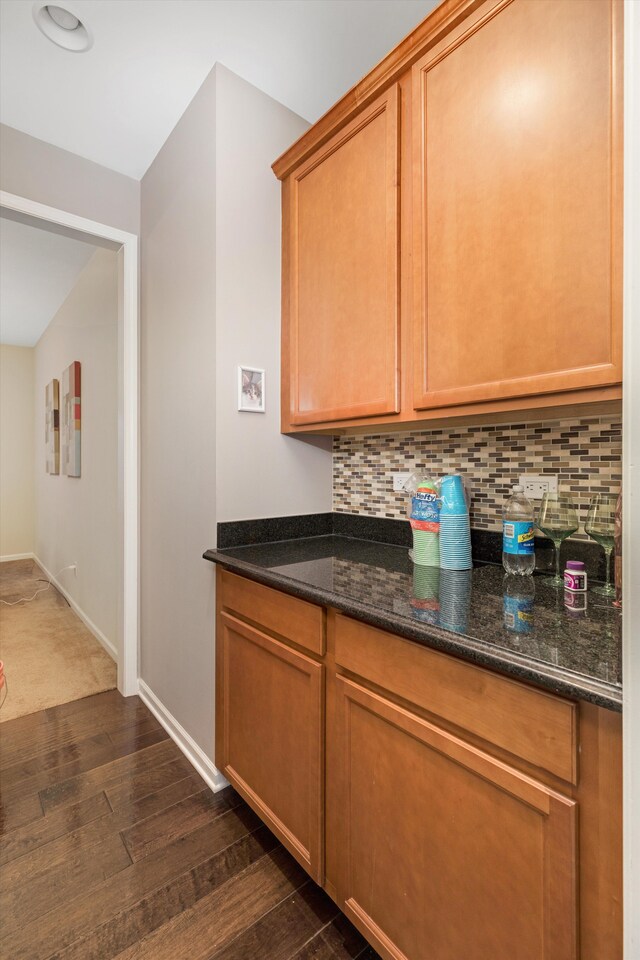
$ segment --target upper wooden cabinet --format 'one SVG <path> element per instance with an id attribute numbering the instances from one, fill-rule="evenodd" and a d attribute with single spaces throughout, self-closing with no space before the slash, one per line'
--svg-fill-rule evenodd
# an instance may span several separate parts
<path id="1" fill-rule="evenodd" d="M 391 413 L 399 411 L 398 373 L 399 221 L 398 186 L 399 143 L 398 94 L 395 85 L 294 172 L 290 184 L 290 255 L 289 276 L 290 315 L 289 342 L 291 422 L 297 425 Z"/>
<path id="2" fill-rule="evenodd" d="M 619 242 L 619 104 L 614 97 L 611 83 L 619 8 L 604 0 L 505 0 L 484 7 L 463 32 L 445 39 L 413 66 L 414 164 L 414 401 L 417 409 L 615 384 L 621 380 Z"/>
<path id="3" fill-rule="evenodd" d="M 572 406 L 621 400 L 622 115 L 622 2 L 613 0 L 445 0 L 421 25 L 273 165 L 283 184 L 283 280 L 282 429 L 286 432 L 330 432 L 471 416 L 555 413 Z"/>

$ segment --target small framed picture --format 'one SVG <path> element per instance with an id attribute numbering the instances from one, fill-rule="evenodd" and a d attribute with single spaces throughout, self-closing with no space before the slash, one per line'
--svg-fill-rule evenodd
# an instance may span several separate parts
<path id="1" fill-rule="evenodd" d="M 265 413 L 265 370 L 241 365 L 238 369 L 238 411 Z"/>

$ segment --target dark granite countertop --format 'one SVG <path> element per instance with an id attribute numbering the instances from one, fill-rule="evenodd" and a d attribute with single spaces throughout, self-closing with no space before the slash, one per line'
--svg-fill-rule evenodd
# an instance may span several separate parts
<path id="1" fill-rule="evenodd" d="M 411 640 L 570 697 L 582 699 L 619 712 L 622 708 L 621 663 L 621 616 L 619 608 L 589 592 L 585 612 L 567 610 L 563 591 L 545 583 L 542 575 L 532 577 L 534 597 L 522 596 L 521 578 L 508 578 L 520 592 L 505 598 L 505 576 L 501 566 L 483 563 L 464 573 L 413 566 L 406 547 L 331 534 L 207 551 L 203 557 L 259 582 L 322 605 L 331 606 L 347 614 Z"/>

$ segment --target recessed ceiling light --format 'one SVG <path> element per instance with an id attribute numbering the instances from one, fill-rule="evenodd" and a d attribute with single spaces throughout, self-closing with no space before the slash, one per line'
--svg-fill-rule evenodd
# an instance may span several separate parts
<path id="1" fill-rule="evenodd" d="M 59 5 L 36 2 L 33 7 L 33 16 L 36 24 L 42 33 L 56 45 L 73 52 L 83 52 L 89 49 L 93 43 L 93 38 L 86 26 L 73 12 Z"/>
<path id="2" fill-rule="evenodd" d="M 80 21 L 75 15 L 61 7 L 49 4 L 45 8 L 53 21 L 59 26 L 68 31 L 75 30 L 80 26 Z"/>

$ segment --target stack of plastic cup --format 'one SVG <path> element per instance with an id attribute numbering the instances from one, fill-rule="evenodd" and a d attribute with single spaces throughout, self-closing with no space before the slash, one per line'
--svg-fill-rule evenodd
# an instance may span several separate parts
<path id="1" fill-rule="evenodd" d="M 424 566 L 414 565 L 413 572 L 413 596 L 411 601 L 412 615 L 415 619 L 437 626 L 439 619 L 439 594 L 440 568 L 436 566 Z"/>
<path id="2" fill-rule="evenodd" d="M 429 478 L 425 478 L 419 483 L 412 501 L 410 521 L 413 533 L 413 560 L 414 564 L 425 566 L 440 567 L 439 533 L 440 527 L 437 490 L 434 482 Z"/>
<path id="3" fill-rule="evenodd" d="M 459 633 L 464 633 L 467 629 L 468 625 L 471 595 L 472 575 L 471 569 L 464 570 L 447 569 L 441 570 L 440 581 L 440 627 Z"/>
<path id="4" fill-rule="evenodd" d="M 442 477 L 440 489 L 440 565 L 443 569 L 454 570 L 468 570 L 472 568 L 470 525 L 469 512 L 461 475 L 455 474 Z"/>

